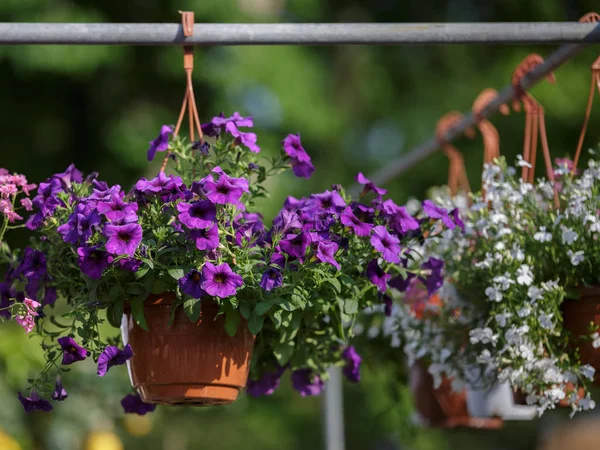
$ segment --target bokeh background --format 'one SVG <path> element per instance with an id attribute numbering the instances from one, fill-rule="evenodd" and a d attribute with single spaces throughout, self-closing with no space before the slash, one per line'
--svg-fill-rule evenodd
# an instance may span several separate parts
<path id="1" fill-rule="evenodd" d="M 289 132 L 298 132 L 318 171 L 309 182 L 284 175 L 270 185 L 273 197 L 262 205 L 264 214 L 271 218 L 287 195 L 299 196 L 328 188 L 333 182 L 350 186 L 357 171 L 371 173 L 432 136 L 437 118 L 449 110 L 469 111 L 473 100 L 484 87 L 504 88 L 515 66 L 531 51 L 547 56 L 555 47 L 462 45 L 397 47 L 216 47 L 197 49 L 194 79 L 201 119 L 207 120 L 221 111 L 253 116 L 264 153 L 279 151 L 281 139 Z M 0 47 L 0 165 L 38 182 L 73 162 L 86 173 L 97 169 L 105 180 L 128 187 L 140 176 L 153 176 L 159 167 L 146 161 L 147 142 L 155 137 L 161 124 L 175 122 L 183 93 L 182 51 L 178 48 L 144 47 L 30 47 Z M 245 450 L 320 449 L 324 447 L 321 398 L 299 398 L 286 380 L 274 396 L 264 399 L 242 398 L 233 406 L 207 409 L 159 408 L 153 416 L 125 417 L 118 402 L 129 388 L 125 369 L 113 369 L 104 380 L 95 376 L 93 364 L 83 363 L 63 380 L 71 396 L 51 414 L 25 414 L 15 396 L 42 362 L 37 340 L 28 338 L 13 323 L 0 326 L 0 449 L 179 450 L 188 449 Z M 574 21 L 599 5 L 591 0 L 402 0 L 139 0 L 92 2 L 80 0 L 0 0 L 0 22 L 179 22 L 178 10 L 195 10 L 197 22 L 452 22 Z M 360 386 L 344 386 L 347 449 L 383 449 L 445 450 L 456 449 L 534 449 L 543 437 L 569 419 L 567 411 L 558 411 L 534 422 L 508 424 L 503 431 L 430 431 L 415 425 L 400 349 L 390 350 L 382 343 L 363 348 L 367 360 Z M 591 46 L 556 72 L 557 86 L 543 82 L 531 91 L 546 108 L 548 136 L 553 156 L 560 157 L 574 153 L 586 103 L 591 65 L 600 48 Z M 386 185 L 395 201 L 402 202 L 412 196 L 422 198 L 429 187 L 446 183 L 447 162 L 442 154 L 437 154 Z M 501 152 L 512 160 L 522 147 L 524 115 L 516 113 L 491 119 L 501 134 Z M 471 185 L 478 189 L 482 157 L 481 135 L 472 140 L 461 139 L 455 145 L 464 152 Z M 595 146 L 600 137 L 600 107 L 594 110 L 585 146 Z M 24 244 L 26 234 L 12 235 L 12 244 Z"/>

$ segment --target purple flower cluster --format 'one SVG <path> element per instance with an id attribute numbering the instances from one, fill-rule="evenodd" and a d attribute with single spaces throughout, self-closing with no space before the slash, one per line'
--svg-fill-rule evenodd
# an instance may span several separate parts
<path id="1" fill-rule="evenodd" d="M 260 153 L 260 148 L 257 144 L 257 134 L 250 132 L 243 132 L 238 129 L 241 128 L 250 128 L 254 125 L 252 117 L 243 118 L 237 111 L 232 116 L 226 118 L 223 113 L 215 117 L 208 123 L 202 125 L 203 133 L 208 136 L 215 137 L 220 135 L 221 133 L 226 132 L 235 138 L 235 144 L 240 144 L 248 148 L 252 153 Z"/>
<path id="2" fill-rule="evenodd" d="M 302 146 L 300 136 L 299 134 L 289 134 L 283 141 L 283 149 L 288 156 L 291 162 L 293 173 L 298 177 L 309 179 L 315 169 L 311 161 L 310 157 Z"/>

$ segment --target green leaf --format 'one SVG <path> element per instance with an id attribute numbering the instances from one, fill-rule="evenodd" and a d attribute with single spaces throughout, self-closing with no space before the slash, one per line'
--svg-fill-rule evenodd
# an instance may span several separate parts
<path id="1" fill-rule="evenodd" d="M 169 286 L 165 281 L 158 279 L 159 280 L 154 280 L 154 282 L 152 288 L 151 293 L 156 294 L 160 294 L 164 292 L 169 290 Z"/>
<path id="2" fill-rule="evenodd" d="M 275 303 L 279 306 L 285 311 L 293 311 L 298 308 L 297 307 L 293 305 L 291 301 L 289 299 L 277 298 L 276 300 L 275 298 Z"/>
<path id="3" fill-rule="evenodd" d="M 225 319 L 225 329 L 228 335 L 232 337 L 236 335 L 239 325 L 241 321 L 241 317 L 239 311 L 233 308 L 228 304 L 224 307 L 226 316 Z"/>
<path id="4" fill-rule="evenodd" d="M 250 318 L 251 314 L 251 308 L 249 304 L 245 303 L 240 303 L 239 308 L 239 310 L 243 318 L 247 320 Z"/>
<path id="5" fill-rule="evenodd" d="M 149 269 L 154 269 L 154 264 L 151 260 L 146 258 L 142 258 L 142 261 L 147 265 Z"/>
<path id="6" fill-rule="evenodd" d="M 348 299 L 344 301 L 344 312 L 347 314 L 351 315 L 356 313 L 358 309 L 358 301 L 354 299 Z"/>
<path id="7" fill-rule="evenodd" d="M 264 323 L 264 316 L 252 315 L 248 322 L 248 327 L 251 333 L 255 335 L 259 333 L 262 328 Z"/>
<path id="8" fill-rule="evenodd" d="M 135 278 L 139 279 L 143 277 L 147 274 L 150 269 L 150 268 L 146 266 L 139 269 L 135 274 Z"/>
<path id="9" fill-rule="evenodd" d="M 282 343 L 278 343 L 273 346 L 273 353 L 279 365 L 283 366 L 287 364 L 294 353 L 295 345 L 294 341 L 290 341 Z"/>
<path id="10" fill-rule="evenodd" d="M 176 280 L 178 280 L 184 276 L 185 275 L 183 269 L 177 268 L 172 268 L 167 271 L 170 276 Z"/>
<path id="11" fill-rule="evenodd" d="M 272 315 L 272 320 L 276 329 L 278 329 L 281 327 L 282 323 L 282 315 L 283 311 L 281 310 L 276 310 Z"/>
<path id="12" fill-rule="evenodd" d="M 138 283 L 131 283 L 133 284 L 128 284 L 125 289 L 126 293 L 132 295 L 136 296 L 140 295 L 148 293 L 147 292 L 144 286 Z"/>
<path id="13" fill-rule="evenodd" d="M 335 278 L 329 278 L 324 281 L 332 286 L 334 291 L 339 294 L 341 291 L 341 285 L 339 280 Z"/>
<path id="14" fill-rule="evenodd" d="M 136 324 L 148 332 L 148 327 L 144 313 L 144 298 L 138 297 L 130 301 L 131 309 L 132 316 Z"/>
<path id="15" fill-rule="evenodd" d="M 272 300 L 268 300 L 257 303 L 254 309 L 254 314 L 257 315 L 261 316 L 268 312 L 275 302 L 275 299 L 270 299 Z"/>
<path id="16" fill-rule="evenodd" d="M 198 320 L 200 315 L 201 309 L 201 300 L 199 299 L 190 298 L 185 301 L 183 305 L 184 311 L 189 320 L 195 324 Z"/>
<path id="17" fill-rule="evenodd" d="M 121 325 L 123 314 L 123 300 L 118 300 L 112 302 L 107 309 L 107 318 L 110 324 L 114 327 L 120 327 Z"/>

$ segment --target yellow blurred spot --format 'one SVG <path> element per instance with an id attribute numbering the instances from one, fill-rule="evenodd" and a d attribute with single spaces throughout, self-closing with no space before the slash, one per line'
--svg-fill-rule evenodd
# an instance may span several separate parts
<path id="1" fill-rule="evenodd" d="M 21 447 L 17 441 L 0 429 L 0 449 L 5 450 L 21 450 Z"/>
<path id="2" fill-rule="evenodd" d="M 113 433 L 109 431 L 99 431 L 97 432 L 93 432 L 89 434 L 87 440 L 85 448 L 87 450 L 124 450 L 124 447 L 118 436 Z"/>
<path id="3" fill-rule="evenodd" d="M 146 415 L 142 416 L 130 414 L 125 417 L 123 423 L 126 430 L 133 436 L 137 437 L 141 437 L 149 434 L 152 428 L 152 419 Z"/>

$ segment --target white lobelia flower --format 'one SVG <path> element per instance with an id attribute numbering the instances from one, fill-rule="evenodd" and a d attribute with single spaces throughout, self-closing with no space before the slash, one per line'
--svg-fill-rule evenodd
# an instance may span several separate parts
<path id="1" fill-rule="evenodd" d="M 512 315 L 511 313 L 505 310 L 503 313 L 497 314 L 495 315 L 495 319 L 499 326 L 503 328 L 504 327 L 505 327 L 507 323 L 507 319 L 509 319 Z"/>
<path id="2" fill-rule="evenodd" d="M 550 242 L 552 239 L 552 234 L 546 231 L 546 226 L 541 226 L 543 227 L 540 227 L 538 232 L 537 232 L 533 235 L 533 239 L 539 242 Z"/>
<path id="3" fill-rule="evenodd" d="M 580 372 L 582 376 L 591 380 L 595 379 L 594 378 L 595 372 L 595 368 L 588 364 L 580 366 Z"/>
<path id="4" fill-rule="evenodd" d="M 470 330 L 469 335 L 471 344 L 475 344 L 479 343 L 486 344 L 491 343 L 495 345 L 498 339 L 498 335 L 494 335 L 492 329 L 488 327 L 484 328 L 477 328 Z"/>
<path id="5" fill-rule="evenodd" d="M 519 310 L 517 313 L 520 318 L 524 318 L 530 315 L 532 311 L 531 307 L 529 305 L 525 305 L 520 309 Z"/>
<path id="6" fill-rule="evenodd" d="M 503 296 L 499 286 L 495 285 L 492 287 L 493 286 L 488 287 L 485 289 L 485 293 L 491 301 L 499 302 L 502 300 Z"/>
<path id="7" fill-rule="evenodd" d="M 538 300 L 542 298 L 543 296 L 542 290 L 540 289 L 536 286 L 530 286 L 528 290 L 528 296 L 530 300 L 534 303 Z"/>
<path id="8" fill-rule="evenodd" d="M 494 250 L 499 251 L 501 251 L 505 249 L 506 247 L 504 243 L 504 242 L 499 241 L 501 242 L 497 242 L 494 246 Z"/>
<path id="9" fill-rule="evenodd" d="M 592 344 L 593 348 L 597 349 L 600 348 L 600 334 L 597 332 L 596 332 L 591 335 L 592 340 Z"/>
<path id="10" fill-rule="evenodd" d="M 554 328 L 554 325 L 552 321 L 553 314 L 549 314 L 541 313 L 538 317 L 538 321 L 541 327 L 545 329 L 550 330 Z"/>
<path id="11" fill-rule="evenodd" d="M 584 411 L 587 411 L 595 408 L 596 405 L 594 400 L 592 400 L 588 394 L 585 398 L 579 399 L 578 404 L 580 408 Z"/>
<path id="12" fill-rule="evenodd" d="M 517 282 L 519 285 L 530 286 L 533 282 L 533 274 L 530 267 L 526 264 L 522 264 L 517 270 Z"/>
<path id="13" fill-rule="evenodd" d="M 525 259 L 525 255 L 522 249 L 519 245 L 515 243 L 512 248 L 511 253 L 511 257 L 516 260 L 518 261 L 522 261 Z"/>
<path id="14" fill-rule="evenodd" d="M 510 277 L 508 272 L 503 275 L 494 277 L 493 282 L 495 283 L 495 287 L 499 287 L 502 291 L 505 291 L 509 289 L 511 285 L 515 283 Z"/>
<path id="15" fill-rule="evenodd" d="M 584 251 L 582 250 L 574 252 L 572 250 L 568 250 L 566 254 L 570 257 L 570 261 L 573 266 L 577 266 L 582 262 L 585 260 L 584 253 Z"/>
<path id="16" fill-rule="evenodd" d="M 578 238 L 578 234 L 572 229 L 568 227 L 563 226 L 561 227 L 562 231 L 562 242 L 567 245 L 570 245 L 574 243 Z"/>
<path id="17" fill-rule="evenodd" d="M 490 350 L 486 349 L 485 348 L 477 358 L 477 363 L 486 365 L 490 365 L 494 363 L 494 360 L 491 354 Z"/>
<path id="18" fill-rule="evenodd" d="M 520 167 L 526 167 L 531 168 L 532 166 L 531 164 L 523 159 L 522 155 L 518 154 L 520 155 L 517 155 L 517 162 L 516 164 Z"/>

